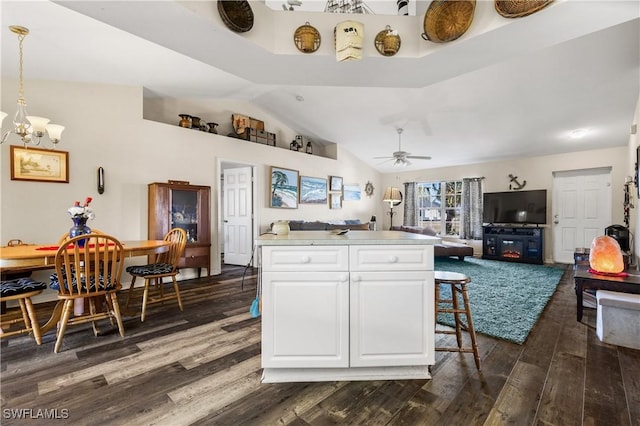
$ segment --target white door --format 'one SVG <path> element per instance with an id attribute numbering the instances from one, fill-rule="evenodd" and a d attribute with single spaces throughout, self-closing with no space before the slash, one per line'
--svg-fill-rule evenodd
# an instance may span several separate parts
<path id="1" fill-rule="evenodd" d="M 599 168 L 561 172 L 554 172 L 553 185 L 552 213 L 553 241 L 553 258 L 556 263 L 574 263 L 574 253 L 576 248 L 589 248 L 594 237 L 604 234 L 606 226 L 611 225 L 612 209 L 611 168 Z"/>
<path id="2" fill-rule="evenodd" d="M 351 272 L 350 302 L 350 334 L 351 338 L 350 359 L 350 367 L 397 366 L 426 365 L 435 363 L 434 346 L 434 290 L 433 285 L 434 275 L 433 271 L 394 271 L 392 272 Z"/>
<path id="3" fill-rule="evenodd" d="M 253 194 L 252 187 L 252 167 L 240 167 L 224 169 L 224 192 L 223 209 L 224 255 L 224 263 L 235 265 L 247 265 L 251 258 L 253 244 L 252 225 L 253 212 L 252 205 Z"/>
<path id="4" fill-rule="evenodd" d="M 349 366 L 349 273 L 344 272 L 263 272 L 262 281 L 263 287 L 262 304 L 262 368 L 343 368 Z"/>

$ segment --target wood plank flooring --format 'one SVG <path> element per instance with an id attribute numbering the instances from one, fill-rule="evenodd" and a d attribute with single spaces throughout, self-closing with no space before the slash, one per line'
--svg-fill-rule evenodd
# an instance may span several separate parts
<path id="1" fill-rule="evenodd" d="M 180 282 L 185 309 L 182 313 L 174 302 L 149 307 L 144 324 L 136 316 L 125 317 L 125 339 L 107 322 L 101 325 L 101 336 L 94 337 L 89 325 L 70 327 L 60 354 L 53 354 L 54 332 L 48 333 L 39 347 L 29 335 L 1 340 L 1 425 L 26 424 L 107 425 L 388 425 L 640 425 L 640 352 L 599 342 L 595 333 L 595 311 L 587 308 L 582 324 L 575 321 L 575 297 L 570 269 L 523 346 L 479 335 L 483 370 L 477 371 L 471 354 L 437 352 L 432 380 L 337 382 L 262 384 L 260 362 L 260 319 L 251 318 L 248 309 L 255 296 L 256 270 L 250 269 L 242 287 L 242 267 L 225 266 L 223 274 L 214 277 Z M 45 320 L 53 304 L 37 304 L 41 324 Z M 442 344 L 449 344 L 453 336 L 438 336 Z"/>

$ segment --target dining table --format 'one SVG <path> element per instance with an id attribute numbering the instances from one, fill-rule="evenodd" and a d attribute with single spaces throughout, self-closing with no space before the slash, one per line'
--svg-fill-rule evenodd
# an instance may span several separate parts
<path id="1" fill-rule="evenodd" d="M 3 275 L 50 269 L 55 268 L 55 257 L 59 246 L 57 242 L 50 244 L 21 244 L 9 245 L 0 247 L 0 269 Z M 124 250 L 124 254 L 126 258 L 141 256 L 151 256 L 165 252 L 169 250 L 170 242 L 162 240 L 133 240 L 131 241 L 121 241 Z M 54 308 L 51 317 L 41 328 L 42 335 L 56 326 L 61 316 L 63 303 L 58 302 Z"/>

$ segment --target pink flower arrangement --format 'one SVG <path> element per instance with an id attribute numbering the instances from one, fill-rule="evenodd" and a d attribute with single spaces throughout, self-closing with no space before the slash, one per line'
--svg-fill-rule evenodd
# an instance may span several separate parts
<path id="1" fill-rule="evenodd" d="M 75 201 L 74 206 L 68 209 L 69 214 L 73 217 L 84 217 L 90 219 L 94 219 L 95 215 L 93 211 L 89 205 L 93 199 L 90 197 L 86 197 L 84 204 L 81 205 L 79 201 Z"/>

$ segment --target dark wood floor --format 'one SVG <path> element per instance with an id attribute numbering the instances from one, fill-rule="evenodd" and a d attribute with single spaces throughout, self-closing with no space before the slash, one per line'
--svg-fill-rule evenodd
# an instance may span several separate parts
<path id="1" fill-rule="evenodd" d="M 595 312 L 588 309 L 582 324 L 575 321 L 575 298 L 569 270 L 523 346 L 479 335 L 483 371 L 477 372 L 471 354 L 437 353 L 432 380 L 260 384 L 260 320 L 251 318 L 247 310 L 255 296 L 256 274 L 251 269 L 241 290 L 242 267 L 226 267 L 223 274 L 212 278 L 181 282 L 186 311 L 180 312 L 175 304 L 151 307 L 143 324 L 137 317 L 125 317 L 126 337 L 122 340 L 108 322 L 101 328 L 104 335 L 95 338 L 88 327 L 79 326 L 69 330 L 61 353 L 53 354 L 54 336 L 50 331 L 41 347 L 27 336 L 1 340 L 1 424 L 34 424 L 33 417 L 39 417 L 41 424 L 122 425 L 285 425 L 316 425 L 339 424 L 364 425 L 640 425 L 640 352 L 600 343 L 595 334 Z M 42 320 L 51 305 L 38 305 Z M 19 414 L 31 417 L 28 421 L 14 419 Z M 43 420 L 47 416 L 58 416 L 59 420 Z"/>

